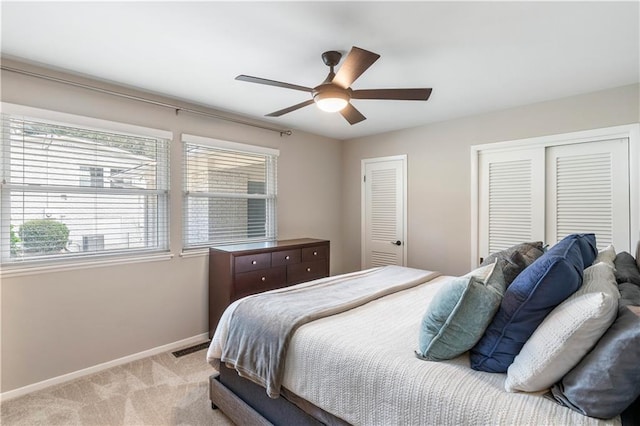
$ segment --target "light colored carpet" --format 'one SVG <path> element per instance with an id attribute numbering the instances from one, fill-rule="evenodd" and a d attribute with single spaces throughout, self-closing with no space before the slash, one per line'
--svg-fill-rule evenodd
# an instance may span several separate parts
<path id="1" fill-rule="evenodd" d="M 80 425 L 84 426 L 121 425 L 203 425 L 226 426 L 234 424 L 218 410 L 212 410 L 208 395 L 208 378 L 214 371 L 205 360 L 206 349 L 176 358 L 169 352 L 136 361 L 0 403 L 0 422 L 3 426 L 16 425 Z"/>

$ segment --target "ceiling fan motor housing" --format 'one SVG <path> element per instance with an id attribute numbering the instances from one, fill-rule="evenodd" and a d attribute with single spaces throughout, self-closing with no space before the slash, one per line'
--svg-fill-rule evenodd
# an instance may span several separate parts
<path id="1" fill-rule="evenodd" d="M 350 101 L 352 90 L 349 88 L 345 89 L 335 84 L 331 83 L 323 83 L 313 88 L 312 95 L 314 99 L 319 97 L 320 99 L 325 98 L 334 97 L 343 98 Z"/>
<path id="2" fill-rule="evenodd" d="M 327 51 L 322 54 L 322 59 L 325 64 L 330 67 L 333 67 L 339 63 L 342 56 L 341 52 L 335 51 Z"/>

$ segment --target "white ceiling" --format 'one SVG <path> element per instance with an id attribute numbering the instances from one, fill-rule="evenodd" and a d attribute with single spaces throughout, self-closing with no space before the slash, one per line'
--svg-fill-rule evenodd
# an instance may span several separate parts
<path id="1" fill-rule="evenodd" d="M 69 71 L 268 121 L 273 126 L 296 129 L 340 139 L 346 139 L 615 87 L 640 82 L 640 46 L 639 2 L 343 2 L 2 2 L 1 50 L 4 56 Z M 353 100 L 354 104 L 368 119 L 351 127 L 339 114 L 324 113 L 313 105 L 277 118 L 263 118 L 265 114 L 308 100 L 308 93 L 233 80 L 239 73 L 312 87 L 325 79 L 328 69 L 321 60 L 322 51 L 339 50 L 346 54 L 353 45 L 378 53 L 382 57 L 351 86 L 355 89 L 409 87 L 433 87 L 433 92 L 428 102 Z"/>

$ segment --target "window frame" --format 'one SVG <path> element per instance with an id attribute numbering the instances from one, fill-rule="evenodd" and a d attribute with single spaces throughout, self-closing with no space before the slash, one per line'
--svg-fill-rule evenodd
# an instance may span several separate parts
<path id="1" fill-rule="evenodd" d="M 169 241 L 170 223 L 169 213 L 170 199 L 169 181 L 170 177 L 170 149 L 173 136 L 172 132 L 61 112 L 2 102 L 2 114 L 14 117 L 18 119 L 57 126 L 71 127 L 89 131 L 115 133 L 127 136 L 160 139 L 164 140 L 164 149 L 158 151 L 157 161 L 164 165 L 156 176 L 158 206 L 154 213 L 157 217 L 157 221 L 164 229 L 159 230 L 155 236 L 157 243 L 154 247 L 145 247 L 123 251 L 117 250 L 73 255 L 35 257 L 19 259 L 10 259 L 9 239 L 0 238 L 0 262 L 3 277 L 55 270 L 73 269 L 108 263 L 130 263 L 171 258 Z M 11 191 L 15 188 L 19 189 L 20 185 L 0 182 L 3 187 L 1 205 L 8 206 L 0 210 L 0 233 L 8 235 L 11 222 Z M 104 180 L 110 178 L 103 172 L 103 187 L 83 186 L 78 182 L 78 187 L 70 186 L 68 192 L 81 192 L 85 189 L 99 192 L 110 191 Z M 0 150 L 0 161 L 3 169 L 10 170 L 9 158 L 4 156 L 4 150 Z M 117 189 L 113 193 L 129 192 L 134 190 Z M 88 176 L 87 183 L 93 183 L 93 176 Z"/>
<path id="2" fill-rule="evenodd" d="M 277 160 L 280 153 L 278 149 L 235 142 L 183 133 L 181 137 L 182 147 L 182 208 L 183 215 L 182 226 L 182 252 L 187 253 L 200 251 L 209 247 L 219 245 L 242 244 L 256 242 L 272 241 L 277 239 L 278 232 L 277 225 Z M 265 237 L 239 240 L 229 240 L 221 241 L 209 240 L 205 242 L 189 244 L 187 236 L 189 229 L 189 221 L 186 212 L 189 197 L 194 197 L 187 189 L 188 188 L 187 161 L 186 153 L 187 145 L 199 145 L 216 150 L 233 153 L 256 155 L 261 155 L 268 157 L 267 164 L 267 181 L 264 195 L 247 194 L 246 197 L 235 194 L 228 197 L 229 199 L 236 198 L 257 199 L 266 200 L 273 203 L 272 208 L 266 210 L 272 213 L 268 216 L 268 223 Z M 199 194 L 194 196 L 202 198 L 214 197 L 210 194 Z"/>

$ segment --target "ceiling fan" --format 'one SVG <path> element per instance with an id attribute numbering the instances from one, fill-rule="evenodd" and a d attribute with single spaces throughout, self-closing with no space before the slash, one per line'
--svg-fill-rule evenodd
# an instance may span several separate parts
<path id="1" fill-rule="evenodd" d="M 268 117 L 278 117 L 309 105 L 316 103 L 320 109 L 329 112 L 339 112 L 351 125 L 355 124 L 367 118 L 350 103 L 350 99 L 401 100 L 417 100 L 426 101 L 432 92 L 432 88 L 408 88 L 353 90 L 350 86 L 358 78 L 381 56 L 378 54 L 353 46 L 339 70 L 336 74 L 333 69 L 340 61 L 342 54 L 337 51 L 327 51 L 322 54 L 323 62 L 330 67 L 330 72 L 324 81 L 313 88 L 251 76 L 243 75 L 236 76 L 237 80 L 291 89 L 310 93 L 312 98 L 298 104 L 267 114 Z"/>

